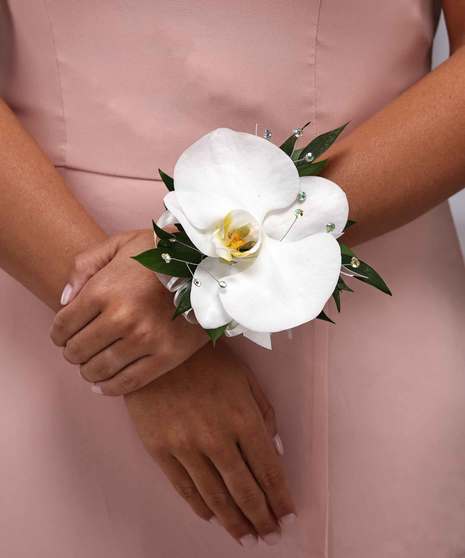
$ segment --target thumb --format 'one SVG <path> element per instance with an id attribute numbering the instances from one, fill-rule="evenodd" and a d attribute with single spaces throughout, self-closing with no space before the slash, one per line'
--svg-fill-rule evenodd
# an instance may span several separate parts
<path id="1" fill-rule="evenodd" d="M 274 409 L 267 398 L 255 376 L 250 372 L 248 376 L 249 385 L 256 402 L 262 415 L 267 428 L 272 438 L 276 451 L 279 455 L 283 455 L 284 449 L 282 441 L 277 429 L 277 423 Z"/>
<path id="2" fill-rule="evenodd" d="M 60 301 L 62 306 L 69 304 L 78 294 L 90 278 L 107 265 L 115 256 L 118 251 L 133 235 L 133 233 L 124 233 L 112 236 L 76 256 L 74 262 L 68 281 L 63 290 Z"/>

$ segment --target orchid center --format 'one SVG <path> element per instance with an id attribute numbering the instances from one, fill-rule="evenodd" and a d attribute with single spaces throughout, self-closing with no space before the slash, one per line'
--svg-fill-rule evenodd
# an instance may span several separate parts
<path id="1" fill-rule="evenodd" d="M 250 257 L 259 249 L 261 232 L 259 223 L 249 212 L 242 210 L 233 210 L 226 214 L 226 215 L 214 231 L 213 238 L 218 257 L 230 262 L 234 260 Z"/>

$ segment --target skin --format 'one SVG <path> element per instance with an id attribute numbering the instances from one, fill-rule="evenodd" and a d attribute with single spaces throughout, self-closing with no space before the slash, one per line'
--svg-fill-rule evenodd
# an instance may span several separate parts
<path id="1" fill-rule="evenodd" d="M 341 185 L 348 194 L 352 217 L 359 222 L 347 235 L 347 243 L 361 242 L 393 229 L 415 218 L 444 200 L 465 183 L 465 23 L 465 2 L 457 0 L 445 0 L 444 6 L 453 53 L 449 60 L 335 145 L 327 154 L 332 161 L 325 175 Z M 0 265 L 53 308 L 57 310 L 60 293 L 68 277 L 80 270 L 74 258 L 88 249 L 99 245 L 106 237 L 67 190 L 63 182 L 37 146 L 25 132 L 4 105 L 0 103 L 0 140 L 3 147 L 0 153 Z M 196 487 L 193 496 L 191 490 L 180 490 L 198 514 L 206 518 L 208 513 L 218 515 L 235 539 L 242 534 L 225 517 L 236 507 L 252 522 L 249 533 L 264 535 L 264 528 L 233 496 L 238 493 L 222 478 L 231 499 L 226 502 L 223 489 L 223 512 L 219 512 L 218 501 L 210 496 L 218 492 L 210 471 L 197 456 L 209 454 L 202 441 L 211 434 L 209 417 L 218 412 L 235 379 L 240 402 L 248 406 L 251 414 L 258 401 L 248 398 L 242 374 L 228 375 L 228 366 L 241 370 L 242 365 L 225 352 L 217 363 L 210 347 L 205 347 L 186 363 L 127 397 L 129 410 L 143 441 L 156 460 L 159 455 L 176 455 L 191 468 L 184 470 Z M 216 429 L 215 447 L 231 448 L 231 435 L 226 433 L 232 428 L 236 442 L 243 439 L 243 432 L 238 424 Z M 197 370 L 204 389 L 199 392 L 183 389 L 177 376 L 192 377 L 192 366 Z M 159 462 L 179 490 L 180 483 L 175 476 L 180 467 Z M 165 409 L 157 394 L 170 392 L 174 398 L 170 410 Z M 224 382 L 220 391 L 222 397 L 210 398 L 207 389 L 219 381 Z M 178 412 L 172 409 L 187 409 L 198 414 L 198 423 Z M 203 424 L 208 426 L 197 439 L 192 424 Z M 257 482 L 272 509 L 273 495 Z M 255 422 L 254 435 L 262 435 L 261 444 L 265 447 L 266 436 Z M 244 475 L 239 485 L 244 492 L 247 481 Z M 172 431 L 180 432 L 180 438 L 173 441 Z M 121 274 L 114 279 L 124 281 L 125 273 Z M 200 512 L 199 497 L 206 507 Z M 224 463 L 227 469 L 231 464 L 228 456 Z M 186 454 L 179 452 L 179 446 L 186 448 Z M 252 439 L 252 432 L 247 430 L 248 438 Z M 165 414 L 154 417 L 154 412 Z M 30 234 L 32 222 L 34 234 Z"/>

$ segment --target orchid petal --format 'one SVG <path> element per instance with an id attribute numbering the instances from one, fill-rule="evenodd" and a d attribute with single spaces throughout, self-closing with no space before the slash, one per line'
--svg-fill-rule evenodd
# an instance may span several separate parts
<path id="1" fill-rule="evenodd" d="M 223 127 L 205 135 L 185 150 L 178 160 L 174 170 L 175 191 L 180 205 L 190 222 L 199 229 L 206 229 L 215 226 L 230 210 L 243 209 L 249 212 L 261 223 L 267 212 L 289 206 L 296 197 L 299 190 L 299 179 L 297 169 L 292 161 L 285 153 L 272 143 L 255 135 L 238 132 Z"/>
<path id="2" fill-rule="evenodd" d="M 191 291 L 191 304 L 199 324 L 205 329 L 213 329 L 224 325 L 231 322 L 231 318 L 224 308 L 219 296 L 220 289 L 217 279 L 226 276 L 233 271 L 233 264 L 227 264 L 216 258 L 204 258 L 197 267 L 194 276 L 194 280 Z"/>
<path id="3" fill-rule="evenodd" d="M 255 261 L 234 266 L 235 274 L 222 277 L 227 284 L 226 288 L 220 290 L 219 295 L 225 311 L 235 321 L 247 329 L 258 332 L 262 331 L 275 332 L 296 327 L 317 317 L 334 290 L 340 273 L 341 259 L 339 244 L 333 236 L 327 233 L 319 233 L 294 242 L 280 242 L 265 236 L 259 255 Z"/>
<path id="4" fill-rule="evenodd" d="M 211 231 L 203 231 L 193 226 L 186 216 L 178 202 L 177 197 L 175 192 L 169 192 L 164 198 L 164 203 L 168 210 L 175 218 L 177 222 L 181 224 L 190 239 L 200 252 L 208 256 L 214 256 L 216 252 Z"/>
<path id="5" fill-rule="evenodd" d="M 341 235 L 347 222 L 349 210 L 346 194 L 337 184 L 323 177 L 309 176 L 300 178 L 300 191 L 304 193 L 305 201 L 301 202 L 297 201 L 292 205 L 283 211 L 273 212 L 267 216 L 263 225 L 266 233 L 274 239 L 279 240 L 285 237 L 285 243 L 301 239 L 307 236 L 323 232 L 329 232 L 336 238 Z M 296 218 L 296 210 L 302 210 L 303 214 Z"/>

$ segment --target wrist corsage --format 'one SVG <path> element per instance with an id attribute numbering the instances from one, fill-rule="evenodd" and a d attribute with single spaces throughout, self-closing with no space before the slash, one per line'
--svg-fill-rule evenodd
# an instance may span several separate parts
<path id="1" fill-rule="evenodd" d="M 158 273 L 166 287 L 174 293 L 175 317 L 182 315 L 203 327 L 214 342 L 222 336 L 243 335 L 263 347 L 271 348 L 271 334 L 293 328 L 317 318 L 332 321 L 322 310 L 332 295 L 340 312 L 342 291 L 353 292 L 346 282 L 346 277 L 351 277 L 391 294 L 385 282 L 369 265 L 358 258 L 340 239 L 346 229 L 354 223 L 348 219 L 349 209 L 346 194 L 337 184 L 319 175 L 327 163 L 321 156 L 334 142 L 345 126 L 318 136 L 300 150 L 295 145 L 308 124 L 298 129 L 279 147 L 270 142 L 271 132 L 267 130 L 264 137 L 222 128 L 208 133 L 185 150 L 176 162 L 173 178 L 160 171 L 160 176 L 169 191 L 164 199 L 166 210 L 153 225 L 157 246 L 134 257 L 139 263 Z"/>

